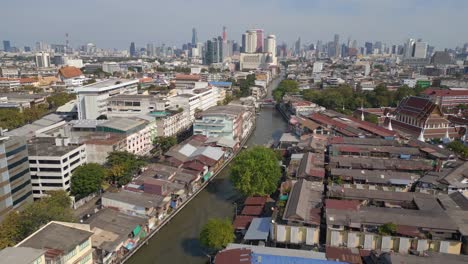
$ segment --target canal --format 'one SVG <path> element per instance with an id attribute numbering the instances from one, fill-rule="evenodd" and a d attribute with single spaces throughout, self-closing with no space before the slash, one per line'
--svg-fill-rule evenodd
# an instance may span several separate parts
<path id="1" fill-rule="evenodd" d="M 138 252 L 126 262 L 130 264 L 159 264 L 172 263 L 176 264 L 180 263 L 185 264 L 206 264 L 208 259 L 198 241 L 198 237 L 202 227 L 210 218 L 226 218 L 233 219 L 235 207 L 234 202 L 242 198 L 234 189 L 229 179 L 229 169 L 226 168 L 201 192 L 180 212 L 149 241 L 148 245 L 143 246 Z M 286 124 L 275 108 L 270 106 L 262 109 L 257 117 L 256 128 L 251 137 L 247 142 L 247 146 L 260 145 L 264 145 L 273 139 L 278 140 L 281 135 L 286 128 Z M 280 80 L 278 79 L 272 83 L 271 87 L 276 87 Z"/>

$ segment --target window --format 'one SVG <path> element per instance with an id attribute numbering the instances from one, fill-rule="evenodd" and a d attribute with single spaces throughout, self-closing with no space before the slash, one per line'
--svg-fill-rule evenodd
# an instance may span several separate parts
<path id="1" fill-rule="evenodd" d="M 80 248 L 80 252 L 81 251 L 87 247 L 88 247 L 89 243 L 89 239 L 87 240 L 81 244 L 79 248 Z"/>
<path id="2" fill-rule="evenodd" d="M 91 260 L 91 253 L 89 253 L 89 254 L 84 257 L 84 258 L 80 260 L 80 264 L 85 264 Z"/>
<path id="3" fill-rule="evenodd" d="M 65 262 L 69 260 L 74 257 L 77 253 L 76 247 L 75 249 L 74 249 L 68 253 L 65 257 Z"/>
<path id="4" fill-rule="evenodd" d="M 39 160 L 39 164 L 60 164 L 60 160 Z"/>
<path id="5" fill-rule="evenodd" d="M 6 155 L 8 157 L 16 154 L 26 149 L 26 145 L 24 145 L 20 147 L 11 151 L 7 152 Z"/>

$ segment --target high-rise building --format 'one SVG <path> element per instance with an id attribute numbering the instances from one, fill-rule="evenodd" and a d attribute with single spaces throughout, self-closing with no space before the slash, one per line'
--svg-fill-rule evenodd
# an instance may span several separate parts
<path id="1" fill-rule="evenodd" d="M 156 56 L 155 55 L 154 52 L 155 54 L 154 45 L 152 43 L 148 43 L 147 46 L 146 50 L 147 56 L 152 57 Z"/>
<path id="2" fill-rule="evenodd" d="M 427 54 L 428 47 L 428 43 L 427 42 L 423 42 L 419 41 L 415 43 L 414 48 L 414 56 L 412 57 L 419 58 L 426 58 Z"/>
<path id="3" fill-rule="evenodd" d="M 10 210 L 16 210 L 29 203 L 33 202 L 32 188 L 29 164 L 28 159 L 28 152 L 25 139 L 18 137 L 8 137 L 3 135 L 3 131 L 0 130 L 0 166 L 1 170 L 0 177 L 0 191 L 1 195 L 0 202 L 0 222 Z"/>
<path id="4" fill-rule="evenodd" d="M 29 46 L 24 46 L 24 51 L 27 52 L 31 52 L 31 47 Z"/>
<path id="5" fill-rule="evenodd" d="M 257 38 L 257 30 L 248 30 L 245 35 L 246 35 L 245 45 L 244 52 L 247 53 L 253 53 L 257 52 L 257 45 L 258 47 Z"/>
<path id="6" fill-rule="evenodd" d="M 299 37 L 295 44 L 295 54 L 298 55 L 300 54 L 301 48 L 301 38 Z"/>
<path id="7" fill-rule="evenodd" d="M 208 40 L 206 43 L 205 53 L 204 60 L 204 64 L 211 65 L 209 64 L 223 62 L 224 57 L 223 56 L 223 41 L 221 36 L 217 37 L 219 38 L 213 38 L 212 40 Z"/>
<path id="8" fill-rule="evenodd" d="M 45 52 L 38 52 L 40 53 L 36 53 L 35 57 L 36 65 L 37 68 L 46 68 L 50 67 L 50 54 Z"/>
<path id="9" fill-rule="evenodd" d="M 227 41 L 227 29 L 224 25 L 223 27 L 222 39 L 225 44 Z"/>
<path id="10" fill-rule="evenodd" d="M 246 38 L 247 34 L 242 34 L 241 47 L 240 53 L 241 52 L 246 52 Z"/>
<path id="11" fill-rule="evenodd" d="M 137 54 L 135 44 L 134 42 L 131 42 L 130 46 L 130 50 L 129 50 L 131 58 L 132 57 L 136 57 Z"/>
<path id="12" fill-rule="evenodd" d="M 10 52 L 11 50 L 11 44 L 9 40 L 4 40 L 3 43 L 3 48 L 4 46 L 3 50 L 6 52 Z"/>
<path id="13" fill-rule="evenodd" d="M 341 49 L 340 51 L 339 39 L 339 35 L 337 34 L 335 34 L 334 37 L 334 42 L 335 52 L 334 56 L 336 57 L 340 57 L 340 53 Z"/>
<path id="14" fill-rule="evenodd" d="M 198 41 L 198 37 L 197 30 L 198 29 L 194 28 L 192 30 L 192 40 L 191 44 L 194 46 L 197 45 Z"/>
<path id="15" fill-rule="evenodd" d="M 263 43 L 264 45 L 264 30 L 262 29 L 256 29 L 256 39 L 257 43 L 256 48 L 256 52 L 263 52 L 264 50 Z"/>
<path id="16" fill-rule="evenodd" d="M 406 43 L 405 44 L 405 51 L 404 56 L 405 58 L 409 58 L 414 56 L 414 48 L 415 40 L 413 39 L 408 39 Z"/>
<path id="17" fill-rule="evenodd" d="M 273 57 L 276 57 L 276 36 L 274 35 L 268 35 L 266 39 L 265 40 L 265 52 L 270 53 L 271 53 Z"/>
<path id="18" fill-rule="evenodd" d="M 369 55 L 373 53 L 373 43 L 369 42 L 365 42 L 365 51 L 367 55 Z"/>

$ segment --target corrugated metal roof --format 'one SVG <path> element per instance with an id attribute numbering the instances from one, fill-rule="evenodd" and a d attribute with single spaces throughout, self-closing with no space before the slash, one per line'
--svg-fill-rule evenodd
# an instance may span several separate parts
<path id="1" fill-rule="evenodd" d="M 267 217 L 263 218 L 254 218 L 251 223 L 244 237 L 245 240 L 262 240 L 266 241 L 268 238 L 271 222 L 271 217 Z"/>

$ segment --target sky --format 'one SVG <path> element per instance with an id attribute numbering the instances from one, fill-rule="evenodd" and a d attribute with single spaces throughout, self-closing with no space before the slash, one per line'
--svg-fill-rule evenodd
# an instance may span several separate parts
<path id="1" fill-rule="evenodd" d="M 284 42 L 290 45 L 300 36 L 303 44 L 316 43 L 317 40 L 331 41 L 335 33 L 340 34 L 340 41 L 347 41 L 348 37 L 357 41 L 361 47 L 365 41 L 382 41 L 389 44 L 401 44 L 408 38 L 422 39 L 438 49 L 459 46 L 468 41 L 468 28 L 466 24 L 467 0 L 162 0 L 81 0 L 77 1 L 61 0 L 1 0 L 0 33 L 0 40 L 10 40 L 13 46 L 22 47 L 26 45 L 33 46 L 36 41 L 43 41 L 50 44 L 65 43 L 65 33 L 69 33 L 70 44 L 74 47 L 91 42 L 102 48 L 127 48 L 133 40 L 139 48 L 149 43 L 181 46 L 191 40 L 192 27 L 197 27 L 199 42 L 221 35 L 222 27 L 226 25 L 229 39 L 240 41 L 242 32 L 250 28 L 264 28 L 266 34 L 276 34 L 278 44 Z"/>

